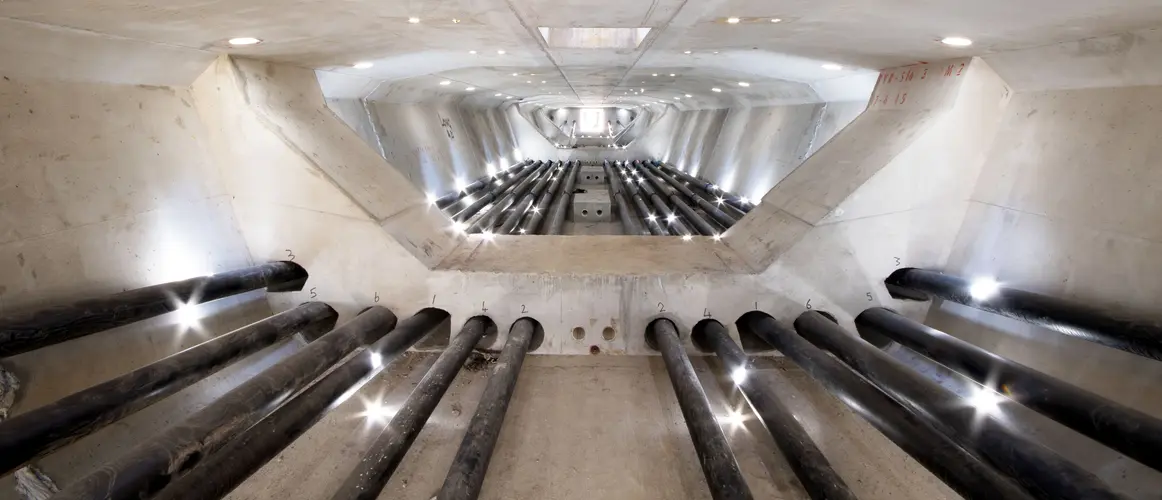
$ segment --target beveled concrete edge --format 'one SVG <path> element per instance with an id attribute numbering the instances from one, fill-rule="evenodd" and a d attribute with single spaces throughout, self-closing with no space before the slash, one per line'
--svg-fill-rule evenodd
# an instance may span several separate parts
<path id="1" fill-rule="evenodd" d="M 721 242 L 706 236 L 698 236 L 688 242 L 679 237 L 619 235 L 599 236 L 580 235 L 576 236 L 529 237 L 525 236 L 495 236 L 490 242 L 481 235 L 468 235 L 456 249 L 431 270 L 493 273 L 556 274 L 604 276 L 637 276 L 695 274 L 757 274 L 765 270 L 752 268 L 738 253 Z M 573 250 L 596 246 L 604 247 L 606 243 L 614 239 L 631 239 L 650 238 L 652 246 L 634 246 L 635 260 L 649 260 L 664 264 L 654 268 L 646 269 L 627 267 L 616 263 L 617 258 L 587 264 L 583 269 L 573 269 L 556 261 L 554 266 L 549 267 L 518 258 L 504 259 L 492 259 L 488 262 L 460 262 L 464 260 L 472 260 L 482 253 L 491 254 L 504 251 L 503 243 L 519 237 L 527 252 L 542 252 L 548 255 L 560 255 L 562 243 L 569 245 Z M 673 259 L 675 249 L 688 254 L 688 248 L 692 245 L 707 245 L 707 254 L 718 259 L 719 266 L 705 266 L 706 258 L 691 263 Z"/>

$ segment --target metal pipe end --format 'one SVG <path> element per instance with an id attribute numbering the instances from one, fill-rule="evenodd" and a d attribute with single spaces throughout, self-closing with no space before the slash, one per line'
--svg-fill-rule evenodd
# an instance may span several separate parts
<path id="1" fill-rule="evenodd" d="M 299 264 L 291 261 L 276 261 L 269 264 L 277 269 L 269 278 L 268 276 L 266 291 L 270 293 L 302 291 L 309 277 L 307 270 Z"/>

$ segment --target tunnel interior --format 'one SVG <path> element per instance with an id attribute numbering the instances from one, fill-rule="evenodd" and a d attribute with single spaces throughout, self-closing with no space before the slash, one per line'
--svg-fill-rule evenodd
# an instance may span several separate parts
<path id="1" fill-rule="evenodd" d="M 1162 296 L 1162 211 L 1154 189 L 1162 183 L 1162 7 L 1150 2 L 980 2 L 772 4 L 747 0 L 708 3 L 508 0 L 247 4 L 97 0 L 86 2 L 6 0 L 0 11 L 0 500 L 118 498 L 697 499 L 740 498 L 836 499 L 1093 498 L 1156 500 L 1162 488 L 1162 346 L 1157 297 Z"/>

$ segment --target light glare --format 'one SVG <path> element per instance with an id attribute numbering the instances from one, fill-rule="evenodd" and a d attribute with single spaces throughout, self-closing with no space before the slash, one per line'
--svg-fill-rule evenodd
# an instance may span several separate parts
<path id="1" fill-rule="evenodd" d="M 687 234 L 682 236 L 682 240 L 687 242 L 692 240 L 692 235 Z"/>
<path id="2" fill-rule="evenodd" d="M 417 17 L 410 17 L 407 21 L 411 24 L 416 24 L 420 23 L 421 20 Z"/>
<path id="3" fill-rule="evenodd" d="M 954 37 L 947 37 L 941 40 L 943 44 L 956 47 L 965 47 L 970 46 L 974 43 L 970 39 L 962 37 Z"/>
<path id="4" fill-rule="evenodd" d="M 744 415 L 740 409 L 730 409 L 727 413 L 719 418 L 720 424 L 729 424 L 732 430 L 744 425 L 746 420 Z"/>
<path id="5" fill-rule="evenodd" d="M 377 401 L 365 402 L 364 406 L 364 410 L 360 415 L 370 420 L 380 422 L 385 422 L 390 417 L 394 415 L 394 410 Z"/>
<path id="6" fill-rule="evenodd" d="M 740 18 L 736 17 L 731 17 L 727 19 L 727 23 L 732 24 L 737 24 L 741 21 Z"/>
<path id="7" fill-rule="evenodd" d="M 986 301 L 992 298 L 998 292 L 1000 285 L 996 280 L 990 277 L 982 277 L 974 280 L 970 285 L 969 292 L 973 299 L 977 301 Z"/>
<path id="8" fill-rule="evenodd" d="M 355 69 L 367 69 L 372 67 L 375 65 L 371 62 L 367 61 L 356 62 L 352 67 Z"/>
<path id="9" fill-rule="evenodd" d="M 240 46 L 255 45 L 261 43 L 260 39 L 252 37 L 239 37 L 228 40 L 228 43 L 233 46 Z"/>
<path id="10" fill-rule="evenodd" d="M 736 385 L 740 385 L 746 381 L 748 373 L 745 367 L 740 366 L 734 369 L 731 374 L 731 379 Z"/>
<path id="11" fill-rule="evenodd" d="M 179 324 L 186 329 L 192 328 L 198 326 L 198 322 L 200 315 L 195 303 L 187 303 L 181 305 L 176 311 Z"/>
<path id="12" fill-rule="evenodd" d="M 980 388 L 969 398 L 969 402 L 979 413 L 990 414 L 995 414 L 998 412 L 1000 403 L 1004 398 L 993 390 L 986 388 Z"/>
<path id="13" fill-rule="evenodd" d="M 369 360 L 371 365 L 373 369 L 377 369 L 383 366 L 383 356 L 378 352 L 369 352 Z"/>
<path id="14" fill-rule="evenodd" d="M 493 232 L 490 230 L 486 230 L 481 233 L 484 239 L 484 240 L 489 242 L 493 241 L 495 236 Z"/>
<path id="15" fill-rule="evenodd" d="M 824 64 L 823 63 L 822 68 L 830 71 L 838 71 L 843 69 L 844 68 L 840 65 L 832 63 L 827 63 L 829 64 Z"/>
<path id="16" fill-rule="evenodd" d="M 711 89 L 712 91 L 718 93 L 722 92 L 723 91 L 719 88 L 716 87 Z"/>

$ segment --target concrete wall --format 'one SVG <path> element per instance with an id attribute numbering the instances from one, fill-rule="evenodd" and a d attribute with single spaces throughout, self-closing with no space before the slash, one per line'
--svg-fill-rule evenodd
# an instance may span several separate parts
<path id="1" fill-rule="evenodd" d="M 414 187 L 426 193 L 441 195 L 456 190 L 457 180 L 468 182 L 508 167 L 524 159 L 557 160 L 560 154 L 517 110 L 516 106 L 484 108 L 465 104 L 456 99 L 438 100 L 413 104 L 402 104 L 346 98 L 326 100 L 328 107 L 349 126 L 368 144 L 409 180 Z"/>
<path id="2" fill-rule="evenodd" d="M 667 114 L 630 147 L 630 156 L 636 158 L 660 158 L 686 171 L 715 183 L 724 189 L 756 200 L 761 197 L 862 112 L 867 103 L 861 101 L 728 109 L 685 111 Z"/>
<path id="3" fill-rule="evenodd" d="M 1158 229 L 1162 214 L 1154 186 L 1162 182 L 1162 133 L 1162 86 L 1027 92 L 1015 95 L 971 197 L 947 270 L 969 276 L 992 276 L 1006 284 L 1150 318 L 1158 317 L 1156 298 L 1162 291 L 1162 232 Z M 1162 393 L 1154 382 L 1162 375 L 1162 366 L 1155 361 L 947 303 L 932 310 L 930 324 L 1010 358 L 1140 410 L 1162 417 Z M 1021 420 L 1034 431 L 1051 436 L 1054 447 L 1101 473 L 1109 481 L 1127 476 L 1128 492 L 1151 499 L 1162 486 L 1161 475 L 1084 439 L 1063 432 L 1054 424 L 1034 415 Z"/>
<path id="4" fill-rule="evenodd" d="M 64 79 L 43 79 L 38 67 L 27 77 L 9 69 L 0 80 L 0 120 L 0 290 L 0 314 L 14 312 L 247 266 L 254 262 L 239 229 L 218 165 L 207 152 L 207 136 L 188 89 L 82 81 L 92 75 L 80 74 Z M 198 307 L 203 319 L 198 327 L 186 330 L 171 314 L 0 360 L 23 381 L 12 414 L 20 414 L 270 315 L 270 308 L 260 291 Z M 128 449 L 142 432 L 151 432 L 202 405 L 249 376 L 249 372 L 294 350 L 295 343 L 279 345 L 114 425 L 66 447 L 40 461 L 43 470 L 62 483 Z M 14 498 L 11 475 L 0 479 L 0 498 Z"/>

